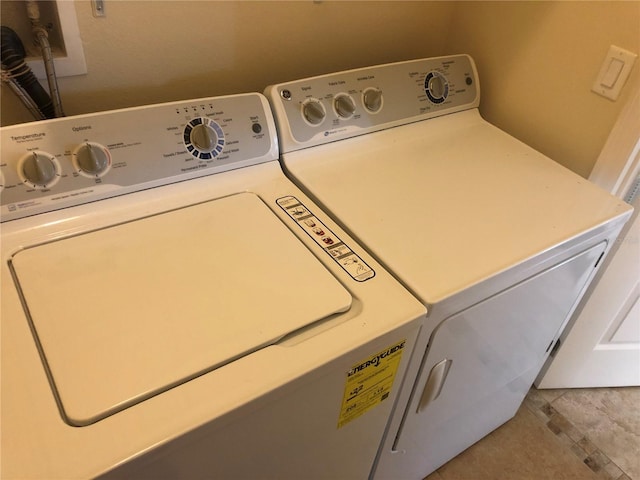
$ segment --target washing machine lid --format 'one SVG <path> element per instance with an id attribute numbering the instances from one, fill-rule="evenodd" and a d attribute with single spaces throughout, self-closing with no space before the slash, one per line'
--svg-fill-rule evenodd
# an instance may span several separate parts
<path id="1" fill-rule="evenodd" d="M 298 329 L 350 307 L 352 298 L 348 292 L 255 194 L 243 193 L 25 249 L 13 256 L 12 269 L 67 422 L 82 427 L 261 348 Z"/>
<path id="2" fill-rule="evenodd" d="M 483 120 L 476 109 L 465 111 L 291 153 L 284 155 L 284 167 L 291 176 L 392 272 L 424 303 L 433 304 L 612 220 L 630 214 L 630 206 Z"/>

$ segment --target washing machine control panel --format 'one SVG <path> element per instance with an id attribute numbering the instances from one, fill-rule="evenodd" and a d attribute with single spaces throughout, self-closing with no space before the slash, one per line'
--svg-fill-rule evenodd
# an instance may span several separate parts
<path id="1" fill-rule="evenodd" d="M 184 101 L 62 118 L 1 128 L 2 156 L 0 163 L 1 221 L 5 221 L 175 182 L 277 159 L 278 155 L 275 126 L 267 100 L 261 94 L 245 94 Z"/>
<path id="2" fill-rule="evenodd" d="M 473 60 L 467 55 L 452 56 L 401 62 L 331 74 L 275 85 L 267 88 L 265 92 L 273 107 L 281 136 L 281 148 L 283 152 L 300 149 L 424 119 L 477 107 L 479 103 L 479 90 L 477 76 Z"/>

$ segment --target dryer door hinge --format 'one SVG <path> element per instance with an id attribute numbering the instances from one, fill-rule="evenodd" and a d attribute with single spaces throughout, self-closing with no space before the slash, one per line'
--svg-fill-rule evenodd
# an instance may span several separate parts
<path id="1" fill-rule="evenodd" d="M 549 355 L 552 357 L 555 357 L 555 355 L 557 352 L 561 344 L 561 340 L 559 338 L 555 343 L 554 345 L 552 341 L 547 349 L 548 352 L 551 347 L 551 351 Z"/>

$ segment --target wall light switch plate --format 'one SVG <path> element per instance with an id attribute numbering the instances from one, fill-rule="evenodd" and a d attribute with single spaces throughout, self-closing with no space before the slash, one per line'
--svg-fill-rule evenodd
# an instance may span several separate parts
<path id="1" fill-rule="evenodd" d="M 623 49 L 617 46 L 611 45 L 603 63 L 599 73 L 592 87 L 592 91 L 596 93 L 612 100 L 616 100 L 631 71 L 633 65 L 637 57 L 637 54 Z"/>

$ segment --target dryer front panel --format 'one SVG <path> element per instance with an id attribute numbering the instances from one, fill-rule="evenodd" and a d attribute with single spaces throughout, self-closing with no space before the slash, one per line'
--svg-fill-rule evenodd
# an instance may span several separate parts
<path id="1" fill-rule="evenodd" d="M 572 312 L 606 247 L 607 242 L 600 242 L 589 249 L 510 288 L 443 320 L 431 336 L 429 349 L 401 425 L 394 439 L 388 438 L 376 472 L 376 479 L 421 478 L 433 471 L 512 417 L 518 409 L 568 317 Z"/>

